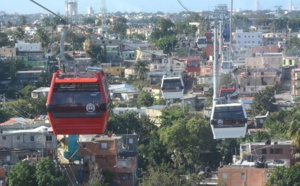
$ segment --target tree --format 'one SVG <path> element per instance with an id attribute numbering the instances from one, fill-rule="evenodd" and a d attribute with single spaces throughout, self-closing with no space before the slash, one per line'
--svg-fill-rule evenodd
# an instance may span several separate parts
<path id="1" fill-rule="evenodd" d="M 26 25 L 27 21 L 27 17 L 23 15 L 21 16 L 20 17 L 20 24 L 22 25 Z"/>
<path id="2" fill-rule="evenodd" d="M 174 48 L 176 45 L 178 41 L 176 37 L 174 36 L 165 36 L 167 37 L 163 37 L 159 39 L 155 42 L 155 44 L 159 49 L 163 50 L 163 53 L 166 54 L 171 55 L 171 53 L 174 49 Z"/>
<path id="3" fill-rule="evenodd" d="M 14 32 L 14 36 L 15 40 L 23 40 L 25 36 L 25 32 L 24 31 L 21 27 L 17 27 L 16 31 Z"/>
<path id="4" fill-rule="evenodd" d="M 147 72 L 150 70 L 146 67 L 148 67 L 147 63 L 142 61 L 139 61 L 135 63 L 134 66 L 134 71 L 137 73 L 139 80 L 144 80 L 147 74 Z"/>
<path id="5" fill-rule="evenodd" d="M 6 33 L 0 32 L 0 47 L 5 46 L 7 46 L 9 43 L 8 35 Z"/>
<path id="6" fill-rule="evenodd" d="M 232 78 L 231 74 L 221 74 L 220 81 L 220 86 L 225 85 L 231 84 L 234 80 Z"/>
<path id="7" fill-rule="evenodd" d="M 30 85 L 25 86 L 23 89 L 22 88 L 19 92 L 20 99 L 21 98 L 22 98 L 26 99 L 31 98 L 31 92 L 36 89 L 36 86 Z"/>
<path id="8" fill-rule="evenodd" d="M 36 167 L 36 179 L 39 186 L 43 186 L 45 185 L 52 186 L 56 186 L 60 185 L 62 186 L 67 185 L 67 181 L 65 178 L 57 168 L 55 166 L 55 162 L 54 164 L 53 160 L 48 157 L 46 158 L 44 158 L 39 161 Z"/>
<path id="9" fill-rule="evenodd" d="M 169 167 L 169 165 L 161 164 L 163 165 L 161 165 L 154 167 L 150 167 L 147 172 L 148 173 L 144 175 L 141 181 L 141 186 L 154 186 L 158 185 L 163 186 L 179 186 L 183 184 L 183 183 L 182 179 L 181 181 L 176 171 Z"/>
<path id="10" fill-rule="evenodd" d="M 92 64 L 103 63 L 107 62 L 106 61 L 106 50 L 105 46 L 104 48 L 100 45 L 90 45 L 89 49 L 87 50 L 87 54 L 91 59 Z"/>
<path id="11" fill-rule="evenodd" d="M 272 171 L 269 172 L 270 176 L 271 175 L 268 180 L 266 186 L 299 186 L 300 184 L 300 171 L 299 173 L 300 165 L 298 164 L 295 165 L 288 168 L 284 166 L 275 166 Z"/>
<path id="12" fill-rule="evenodd" d="M 40 28 L 38 28 L 34 37 L 34 41 L 39 42 L 40 42 L 43 48 L 46 48 L 48 45 L 50 41 L 50 39 L 49 35 L 44 29 Z"/>
<path id="13" fill-rule="evenodd" d="M 143 106 L 152 106 L 154 102 L 154 98 L 151 93 L 145 91 L 141 91 L 139 95 L 138 96 L 137 101 L 138 105 Z"/>
<path id="14" fill-rule="evenodd" d="M 300 148 L 300 121 L 298 120 L 293 120 L 290 124 L 290 125 L 288 133 L 289 138 L 293 140 L 294 145 L 298 148 Z"/>
<path id="15" fill-rule="evenodd" d="M 13 166 L 9 173 L 7 178 L 6 179 L 7 184 L 8 182 L 8 186 L 14 186 L 18 185 L 27 186 L 36 186 L 38 185 L 36 181 L 36 176 L 35 172 L 36 170 L 34 165 L 30 164 L 28 162 L 18 161 L 15 166 Z"/>
<path id="16" fill-rule="evenodd" d="M 274 94 L 275 88 L 276 87 L 270 86 L 269 86 L 255 94 L 254 98 L 253 103 L 251 106 L 255 115 L 262 114 L 264 114 L 269 111 L 270 112 L 271 112 L 275 111 L 276 107 L 274 104 L 275 100 Z"/>
<path id="17" fill-rule="evenodd" d="M 126 30 L 128 27 L 126 23 L 119 22 L 115 22 L 117 23 L 114 23 L 113 28 L 113 32 L 120 35 L 120 36 L 125 37 L 126 35 Z"/>

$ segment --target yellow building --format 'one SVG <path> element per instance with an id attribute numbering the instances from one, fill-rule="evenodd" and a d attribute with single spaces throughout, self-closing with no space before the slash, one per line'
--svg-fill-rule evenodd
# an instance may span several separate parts
<path id="1" fill-rule="evenodd" d="M 104 66 L 102 67 L 105 74 L 110 74 L 112 76 L 124 76 L 124 68 L 119 66 Z"/>

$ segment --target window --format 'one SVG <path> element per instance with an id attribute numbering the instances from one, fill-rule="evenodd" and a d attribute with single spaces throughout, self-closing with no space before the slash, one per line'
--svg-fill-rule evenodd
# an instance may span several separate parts
<path id="1" fill-rule="evenodd" d="M 52 136 L 46 136 L 46 141 L 52 141 Z"/>
<path id="2" fill-rule="evenodd" d="M 102 142 L 104 143 L 101 143 L 100 149 L 108 149 L 108 144 L 106 142 Z"/>
<path id="3" fill-rule="evenodd" d="M 133 138 L 129 138 L 129 144 L 133 144 Z"/>
<path id="4" fill-rule="evenodd" d="M 221 176 L 222 174 L 222 179 L 227 179 L 227 173 L 223 172 L 222 172 Z"/>
<path id="5" fill-rule="evenodd" d="M 6 136 L 2 136 L 2 139 L 5 140 L 6 140 Z"/>
<path id="6" fill-rule="evenodd" d="M 34 136 L 30 136 L 30 141 L 33 142 L 34 142 Z"/>
<path id="7" fill-rule="evenodd" d="M 246 178 L 246 173 L 244 172 L 241 173 L 241 178 L 244 179 Z"/>
<path id="8" fill-rule="evenodd" d="M 262 149 L 262 154 L 267 154 L 267 149 Z"/>
<path id="9" fill-rule="evenodd" d="M 281 148 L 271 148 L 270 150 L 270 154 L 283 154 L 283 149 Z"/>
<path id="10" fill-rule="evenodd" d="M 82 145 L 83 148 L 86 148 L 86 144 L 84 142 Z"/>

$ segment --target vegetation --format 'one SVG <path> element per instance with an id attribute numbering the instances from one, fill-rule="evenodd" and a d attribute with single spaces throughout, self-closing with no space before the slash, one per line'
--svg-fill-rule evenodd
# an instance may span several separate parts
<path id="1" fill-rule="evenodd" d="M 138 96 L 138 97 L 137 101 L 138 105 L 143 106 L 152 106 L 154 102 L 154 98 L 151 93 L 145 91 L 141 91 Z"/>
<path id="2" fill-rule="evenodd" d="M 48 158 L 43 158 L 38 162 L 36 166 L 27 162 L 19 161 L 11 170 L 6 180 L 9 186 L 21 185 L 28 186 L 42 186 L 46 185 L 53 186 L 62 185 L 67 185 L 67 182 L 55 165 L 52 159 Z"/>
<path id="3" fill-rule="evenodd" d="M 138 77 L 138 79 L 144 81 L 144 78 L 145 80 L 147 74 L 145 74 L 149 71 L 148 66 L 148 64 L 147 63 L 142 61 L 139 61 L 135 63 L 134 66 L 134 70 Z"/>
<path id="4" fill-rule="evenodd" d="M 91 59 L 92 64 L 105 63 L 106 61 L 106 48 L 100 45 L 92 45 L 94 44 L 90 45 L 88 51 L 87 49 L 87 54 Z"/>
<path id="5" fill-rule="evenodd" d="M 253 102 L 251 106 L 253 111 L 253 114 L 256 115 L 265 114 L 268 112 L 274 112 L 276 108 L 275 104 L 274 106 L 275 100 L 274 94 L 275 88 L 275 87 L 268 86 L 266 89 L 260 91 L 255 94 Z"/>
<path id="6" fill-rule="evenodd" d="M 299 168 L 300 170 L 300 165 L 297 164 L 297 165 L 287 168 L 284 166 L 275 166 L 273 170 L 270 173 L 269 171 L 270 176 L 266 185 L 267 186 L 290 186 L 294 185 L 295 186 L 299 185 L 300 181 L 300 175 Z"/>

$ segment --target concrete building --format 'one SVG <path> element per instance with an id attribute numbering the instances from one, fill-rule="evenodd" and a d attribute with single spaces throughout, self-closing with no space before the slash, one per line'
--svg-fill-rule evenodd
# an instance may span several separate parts
<path id="1" fill-rule="evenodd" d="M 52 132 L 49 127 L 41 126 L 34 129 L 20 130 L 16 130 L 2 131 L 2 127 L 1 129 L 2 133 L 0 133 L 0 146 L 2 150 L 2 155 L 5 154 L 5 156 L 0 156 L 0 162 L 3 164 L 14 164 L 18 161 L 27 157 L 47 157 L 45 156 L 55 157 L 57 148 L 57 141 L 56 137 Z"/>
<path id="2" fill-rule="evenodd" d="M 298 68 L 294 68 L 296 69 L 292 69 L 291 82 L 291 94 L 293 101 L 294 101 L 299 98 L 300 94 L 300 69 Z"/>
<path id="3" fill-rule="evenodd" d="M 252 46 L 258 46 L 263 44 L 263 41 L 262 32 L 243 32 L 243 30 L 237 30 L 235 34 L 235 38 L 236 44 L 238 47 L 243 47 L 250 48 Z"/>
<path id="4" fill-rule="evenodd" d="M 240 146 L 240 156 L 233 156 L 233 164 L 229 165 L 222 166 L 218 168 L 218 176 L 219 182 L 232 186 L 238 186 L 242 185 L 253 186 L 265 186 L 267 182 L 273 168 L 277 166 L 281 166 L 290 167 L 294 161 L 292 156 L 294 148 L 291 141 L 265 141 L 267 142 L 243 143 Z"/>
<path id="5" fill-rule="evenodd" d="M 16 57 L 16 48 L 8 47 L 1 47 L 0 50 L 0 56 L 7 57 L 7 58 L 10 57 Z"/>
<path id="6" fill-rule="evenodd" d="M 39 88 L 38 88 L 32 91 L 31 93 L 31 97 L 35 99 L 44 98 L 42 97 L 47 97 L 50 90 L 50 87 L 41 87 Z"/>
<path id="7" fill-rule="evenodd" d="M 98 166 L 107 171 L 113 172 L 115 176 L 115 182 L 122 186 L 132 186 L 137 185 L 137 180 L 136 176 L 137 168 L 137 150 L 138 136 L 133 134 L 126 134 L 124 135 L 114 135 L 110 136 L 104 135 L 100 136 L 86 135 L 79 137 L 79 151 L 83 158 L 84 162 L 96 162 Z"/>
<path id="8" fill-rule="evenodd" d="M 18 52 L 41 52 L 42 50 L 42 48 L 41 43 L 29 43 L 22 41 L 17 41 L 17 43 L 15 43 L 15 48 L 17 48 Z"/>

